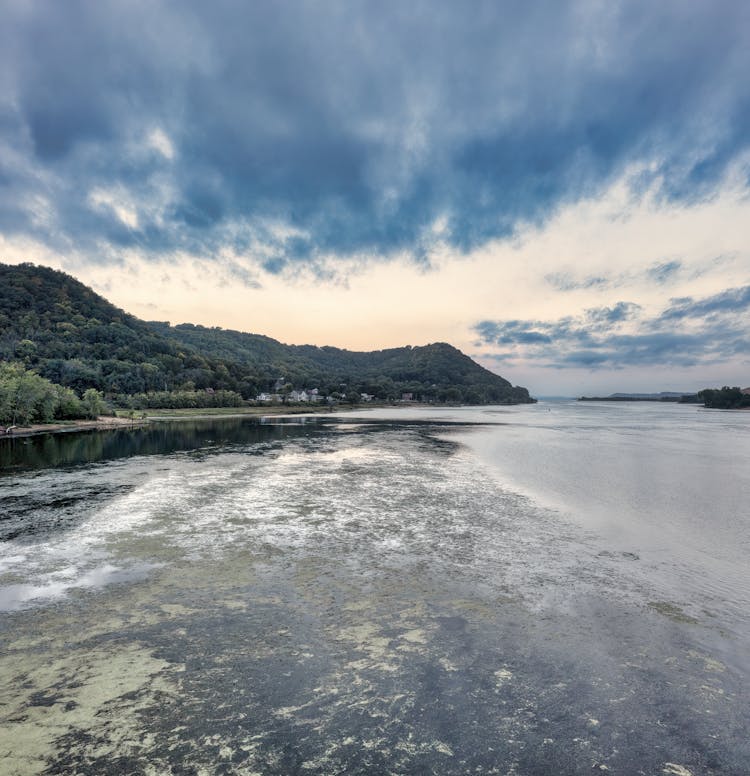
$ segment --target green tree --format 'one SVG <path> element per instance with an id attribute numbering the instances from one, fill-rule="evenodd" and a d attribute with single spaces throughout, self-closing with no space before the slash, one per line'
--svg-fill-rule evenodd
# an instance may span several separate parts
<path id="1" fill-rule="evenodd" d="M 53 383 L 26 369 L 19 363 L 0 363 L 0 422 L 24 425 L 35 422 L 48 422 L 53 420 L 59 403 L 57 389 Z"/>
<path id="2" fill-rule="evenodd" d="M 81 401 L 81 405 L 83 412 L 87 418 L 95 419 L 100 415 L 104 413 L 107 407 L 101 392 L 93 388 L 89 388 L 84 393 Z"/>
<path id="3" fill-rule="evenodd" d="M 57 385 L 57 391 L 58 405 L 56 413 L 56 417 L 62 419 L 73 419 L 82 417 L 84 413 L 82 408 L 81 401 L 71 389 Z"/>

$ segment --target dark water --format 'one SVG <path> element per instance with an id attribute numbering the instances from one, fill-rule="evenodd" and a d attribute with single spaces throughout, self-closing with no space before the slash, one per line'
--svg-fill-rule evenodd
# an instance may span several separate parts
<path id="1" fill-rule="evenodd" d="M 280 419 L 270 422 L 249 418 L 218 418 L 207 420 L 162 421 L 143 426 L 77 433 L 43 434 L 27 437 L 0 438 L 0 473 L 8 474 L 22 470 L 72 466 L 143 455 L 167 455 L 183 451 L 216 449 L 232 445 L 243 444 L 269 443 L 304 434 L 307 417 L 286 420 Z"/>
<path id="2" fill-rule="evenodd" d="M 521 408 L 504 411 L 367 415 L 360 420 L 255 423 L 233 420 L 172 424 L 101 435 L 68 435 L 3 452 L 0 563 L 0 636 L 0 770 L 4 773 L 287 773 L 711 774 L 748 774 L 748 634 L 745 590 L 723 595 L 737 575 L 735 546 L 748 538 L 731 505 L 744 499 L 744 479 L 735 476 L 737 492 L 712 501 L 725 515 L 708 561 L 693 550 L 694 537 L 696 515 L 677 492 L 661 496 L 664 531 L 653 525 L 653 514 L 632 496 L 631 467 L 607 469 L 610 453 L 626 461 L 633 442 L 656 461 L 672 443 L 691 455 L 683 440 L 706 432 L 679 414 L 649 443 L 633 417 L 609 416 L 610 432 L 599 439 L 601 466 L 575 488 L 562 489 L 559 469 L 592 446 L 585 425 L 604 424 L 601 416 L 552 415 Z M 517 464 L 536 446 L 542 461 L 556 434 L 566 438 L 565 455 L 547 458 L 545 479 Z"/>

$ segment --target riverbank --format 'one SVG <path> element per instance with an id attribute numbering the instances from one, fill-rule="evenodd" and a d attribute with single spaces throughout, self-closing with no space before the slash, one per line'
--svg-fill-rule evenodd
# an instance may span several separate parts
<path id="1" fill-rule="evenodd" d="M 36 424 L 15 427 L 8 434 L 0 426 L 0 439 L 34 436 L 44 434 L 53 434 L 92 431 L 104 431 L 122 428 L 145 426 L 153 422 L 208 419 L 217 418 L 262 417 L 282 417 L 302 415 L 338 415 L 355 411 L 383 409 L 410 409 L 436 406 L 417 402 L 389 404 L 372 402 L 365 404 L 355 404 L 292 406 L 276 405 L 264 406 L 161 409 L 152 409 L 141 413 L 139 417 L 130 417 L 130 410 L 117 409 L 114 416 L 99 417 L 95 420 L 76 420 L 45 424 Z M 445 408 L 464 406 L 445 404 Z"/>
<path id="2" fill-rule="evenodd" d="M 52 433 L 69 433 L 85 431 L 112 430 L 110 429 L 143 425 L 149 421 L 145 419 L 133 419 L 122 417 L 100 417 L 94 420 L 75 420 L 41 424 L 34 424 L 12 427 L 8 432 L 4 429 L 0 430 L 0 439 L 23 437 Z"/>
<path id="3" fill-rule="evenodd" d="M 195 420 L 215 418 L 258 417 L 319 414 L 338 414 L 356 409 L 361 409 L 362 405 L 338 405 L 334 407 L 313 405 L 308 407 L 270 406 L 207 408 L 153 409 L 142 417 L 136 418 L 128 417 L 129 410 L 116 410 L 115 416 L 100 417 L 95 420 L 75 420 L 52 423 L 10 427 L 10 432 L 0 428 L 0 439 L 34 436 L 44 434 L 53 434 L 89 431 L 103 431 L 121 428 L 138 427 L 154 422 L 176 420 Z M 378 404 L 367 404 L 368 408 L 380 408 L 392 405 Z"/>

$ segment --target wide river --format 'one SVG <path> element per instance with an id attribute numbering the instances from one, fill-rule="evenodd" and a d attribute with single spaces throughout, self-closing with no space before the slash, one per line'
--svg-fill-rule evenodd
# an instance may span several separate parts
<path id="1" fill-rule="evenodd" d="M 0 441 L 0 774 L 501 774 L 549 776 L 598 773 L 691 776 L 750 772 L 750 413 L 710 411 L 674 404 L 542 402 L 529 406 L 494 408 L 364 410 L 339 416 L 161 422 L 142 428 Z"/>

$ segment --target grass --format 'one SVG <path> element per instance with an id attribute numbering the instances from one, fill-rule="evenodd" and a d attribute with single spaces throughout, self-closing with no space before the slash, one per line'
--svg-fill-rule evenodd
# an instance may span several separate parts
<path id="1" fill-rule="evenodd" d="M 365 405 L 358 405 L 340 404 L 330 408 L 326 405 L 292 406 L 279 405 L 261 406 L 231 407 L 160 409 L 134 410 L 134 417 L 138 418 L 144 413 L 148 418 L 175 417 L 235 416 L 239 415 L 258 416 L 319 413 L 324 414 L 335 412 L 349 411 L 355 409 L 378 407 L 387 405 L 369 403 Z M 128 418 L 130 410 L 116 409 L 116 417 Z"/>

